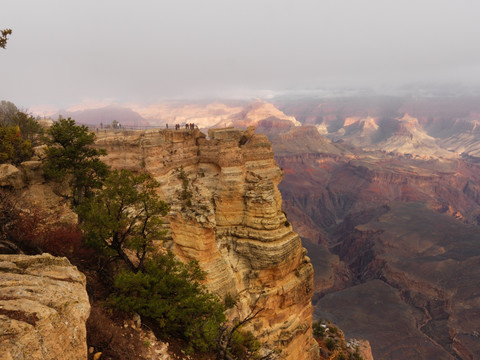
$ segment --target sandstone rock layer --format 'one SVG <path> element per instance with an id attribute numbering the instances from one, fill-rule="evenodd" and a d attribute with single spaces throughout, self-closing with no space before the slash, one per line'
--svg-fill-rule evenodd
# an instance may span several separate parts
<path id="1" fill-rule="evenodd" d="M 293 230 L 281 209 L 282 199 L 277 187 L 283 176 L 281 169 L 275 163 L 270 142 L 265 135 L 254 134 L 253 128 L 243 131 L 228 128 L 210 130 L 208 138 L 197 130 L 154 130 L 142 132 L 108 132 L 100 135 L 96 145 L 108 151 L 105 161 L 114 168 L 126 168 L 137 172 L 148 171 L 161 183 L 159 194 L 171 204 L 171 211 L 168 218 L 170 234 L 165 244 L 184 260 L 197 259 L 207 274 L 207 287 L 221 297 L 231 294 L 239 299 L 239 307 L 230 311 L 230 318 L 245 317 L 254 305 L 265 309 L 250 324 L 251 328 L 263 342 L 282 351 L 281 358 L 299 360 L 316 358 L 317 349 L 311 330 L 312 316 L 313 270 L 299 237 Z M 180 195 L 184 190 L 191 195 L 191 201 L 182 200 Z M 188 184 L 183 186 L 182 175 L 188 177 Z"/>
<path id="2" fill-rule="evenodd" d="M 15 255 L 0 255 L 0 353 L 2 359 L 27 359 L 31 360 L 44 359 L 70 360 L 74 359 L 83 360 L 87 358 L 86 330 L 85 323 L 90 311 L 90 305 L 85 287 L 86 283 L 85 276 L 72 266 L 66 258 L 57 258 L 47 254 L 37 256 Z"/>

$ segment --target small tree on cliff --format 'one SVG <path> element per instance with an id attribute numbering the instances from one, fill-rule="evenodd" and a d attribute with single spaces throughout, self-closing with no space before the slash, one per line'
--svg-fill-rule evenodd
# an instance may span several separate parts
<path id="1" fill-rule="evenodd" d="M 152 248 L 152 240 L 161 238 L 164 234 L 161 217 L 167 214 L 169 207 L 164 201 L 160 200 L 155 191 L 159 184 L 148 174 L 133 175 L 129 170 L 113 170 L 107 178 L 102 189 L 95 192 L 95 196 L 86 199 L 82 205 L 78 207 L 78 212 L 83 221 L 86 243 L 92 245 L 101 250 L 113 259 L 119 258 L 135 273 L 143 269 L 145 260 L 148 253 Z M 128 252 L 135 256 L 135 262 L 128 256 Z"/>
<path id="2" fill-rule="evenodd" d="M 248 314 L 244 317 L 236 320 L 232 323 L 225 322 L 220 326 L 218 331 L 216 348 L 217 354 L 217 360 L 274 360 L 279 358 L 278 352 L 274 351 L 267 351 L 267 353 L 262 355 L 260 352 L 261 348 L 261 344 L 251 331 L 245 331 L 243 328 L 246 324 L 256 318 L 265 308 L 258 305 L 260 299 L 263 297 L 259 296 L 255 301 Z M 230 301 L 236 307 L 236 301 Z"/>
<path id="3" fill-rule="evenodd" d="M 48 131 L 50 137 L 46 151 L 47 159 L 44 165 L 44 172 L 47 177 L 59 181 L 69 178 L 71 190 L 71 195 L 65 196 L 71 199 L 73 207 L 80 205 L 84 199 L 90 197 L 93 189 L 101 188 L 103 181 L 108 173 L 108 166 L 100 160 L 100 156 L 106 154 L 105 150 L 92 148 L 95 138 L 95 134 L 90 132 L 85 125 L 77 126 L 72 118 L 67 119 L 60 119 L 51 126 Z"/>
<path id="4" fill-rule="evenodd" d="M 137 313 L 144 317 L 154 319 L 165 336 L 180 337 L 188 342 L 187 350 L 207 351 L 214 347 L 219 326 L 225 319 L 223 306 L 215 296 L 207 292 L 199 282 L 205 275 L 196 262 L 184 264 L 177 260 L 172 253 L 162 254 L 154 254 L 152 243 L 153 239 L 160 239 L 164 234 L 160 217 L 166 215 L 169 209 L 168 205 L 159 199 L 155 191 L 159 184 L 148 174 L 133 175 L 129 170 L 113 170 L 106 179 L 103 188 L 82 203 L 77 209 L 83 220 L 82 226 L 87 244 L 93 245 L 109 256 L 111 260 L 119 259 L 127 266 L 114 279 L 113 292 L 109 298 L 109 304 L 120 310 Z"/>

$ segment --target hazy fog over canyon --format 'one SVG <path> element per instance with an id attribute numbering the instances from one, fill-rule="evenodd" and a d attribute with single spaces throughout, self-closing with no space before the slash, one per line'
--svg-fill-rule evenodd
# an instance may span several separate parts
<path id="1" fill-rule="evenodd" d="M 475 46 L 480 27 L 476 17 L 480 10 L 480 4 L 466 0 L 454 2 L 446 0 L 405 1 L 401 2 L 389 0 L 320 2 L 316 1 L 257 1 L 227 2 L 216 0 L 198 1 L 143 1 L 137 4 L 105 0 L 66 4 L 58 0 L 36 1 L 26 0 L 3 4 L 0 13 L 0 26 L 13 29 L 7 49 L 1 53 L 1 76 L 0 97 L 25 108 L 36 105 L 64 108 L 87 101 L 132 102 L 150 104 L 166 98 L 196 98 L 267 97 L 288 91 L 313 91 L 325 89 L 370 89 L 381 93 L 404 86 L 414 88 L 436 85 L 462 87 L 478 86 L 480 77 L 480 50 Z"/>

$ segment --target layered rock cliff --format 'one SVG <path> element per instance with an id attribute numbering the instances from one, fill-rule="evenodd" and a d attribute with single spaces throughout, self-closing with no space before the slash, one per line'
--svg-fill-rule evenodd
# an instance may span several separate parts
<path id="1" fill-rule="evenodd" d="M 86 283 L 85 276 L 81 273 L 65 258 L 57 258 L 47 254 L 37 256 L 15 255 L 0 255 L 0 353 L 2 359 L 27 359 L 36 360 L 45 359 L 83 360 L 87 358 L 86 330 L 85 322 L 90 312 L 90 305 L 85 287 Z"/>
<path id="2" fill-rule="evenodd" d="M 282 350 L 282 359 L 312 359 L 316 357 L 317 346 L 312 336 L 312 316 L 313 270 L 299 237 L 293 230 L 281 209 L 282 199 L 277 187 L 284 174 L 275 163 L 270 142 L 264 135 L 254 134 L 253 128 L 243 131 L 229 128 L 210 130 L 208 138 L 197 130 L 154 130 L 142 132 L 119 132 L 100 133 L 96 145 L 106 149 L 109 155 L 104 159 L 111 167 L 150 172 L 160 183 L 159 194 L 172 205 L 168 218 L 170 233 L 164 244 L 184 260 L 197 259 L 207 274 L 206 286 L 221 297 L 229 294 L 239 298 L 239 309 L 230 311 L 230 318 L 246 316 L 255 304 L 264 309 L 249 325 L 263 343 Z"/>

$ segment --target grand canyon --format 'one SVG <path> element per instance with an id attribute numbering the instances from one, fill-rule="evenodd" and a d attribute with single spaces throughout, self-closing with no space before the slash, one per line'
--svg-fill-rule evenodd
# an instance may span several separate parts
<path id="1" fill-rule="evenodd" d="M 480 127 L 480 97 L 351 96 L 298 98 L 282 97 L 271 99 L 189 102 L 177 101 L 142 107 L 111 105 L 104 108 L 63 111 L 53 115 L 71 116 L 97 133 L 96 147 L 107 149 L 106 162 L 113 167 L 150 172 L 160 183 L 160 194 L 173 205 L 167 223 L 169 234 L 163 245 L 171 249 L 183 260 L 197 259 L 207 274 L 207 288 L 222 296 L 231 293 L 239 295 L 239 311 L 245 315 L 258 293 L 265 298 L 265 311 L 251 325 L 266 344 L 283 349 L 284 358 L 316 359 L 317 348 L 312 337 L 312 318 L 327 320 L 340 327 L 348 338 L 368 340 L 375 359 L 475 359 L 480 357 L 480 294 L 478 288 L 480 277 Z M 3 178 L 1 185 L 20 189 L 25 199 L 55 208 L 55 195 L 39 173 L 37 160 L 23 164 L 27 180 L 13 170 Z M 176 174 L 180 165 L 186 172 L 194 188 L 193 207 L 187 212 L 177 197 L 181 184 Z M 64 204 L 58 211 L 68 218 L 72 215 Z M 195 130 L 185 128 L 185 124 L 195 124 Z"/>
<path id="2" fill-rule="evenodd" d="M 283 171 L 284 177 L 279 186 L 283 199 L 283 208 L 294 228 L 300 235 L 314 266 L 314 296 L 315 316 L 331 320 L 342 328 L 349 337 L 367 338 L 371 343 L 374 357 L 380 359 L 474 359 L 480 357 L 480 298 L 478 294 L 480 242 L 478 227 L 480 219 L 480 188 L 479 139 L 480 101 L 476 96 L 399 96 L 373 97 L 352 96 L 337 98 L 275 98 L 270 101 L 238 102 L 171 103 L 136 109 L 144 124 L 164 126 L 168 123 L 195 122 L 200 128 L 255 125 L 257 133 L 266 134 L 272 143 L 276 161 Z"/>
<path id="3" fill-rule="evenodd" d="M 316 296 L 314 300 L 317 315 L 331 319 L 342 327 L 349 336 L 364 336 L 371 341 L 374 357 L 381 359 L 474 359 L 480 357 L 479 310 L 480 299 L 478 294 L 480 241 L 478 230 L 479 215 L 478 114 L 478 98 L 359 98 L 324 100 L 283 101 L 278 103 L 280 109 L 302 122 L 303 127 L 291 127 L 288 132 L 278 133 L 269 125 L 264 131 L 271 134 L 277 161 L 286 174 L 280 188 L 285 201 L 285 210 L 309 250 L 315 269 Z"/>
<path id="4" fill-rule="evenodd" d="M 193 1 L 88 1 L 65 3 L 33 1 L 6 1 L 0 7 L 0 54 L 1 64 L 0 109 L 0 359 L 81 360 L 480 360 L 480 50 L 478 43 L 480 2 L 470 1 Z"/>

